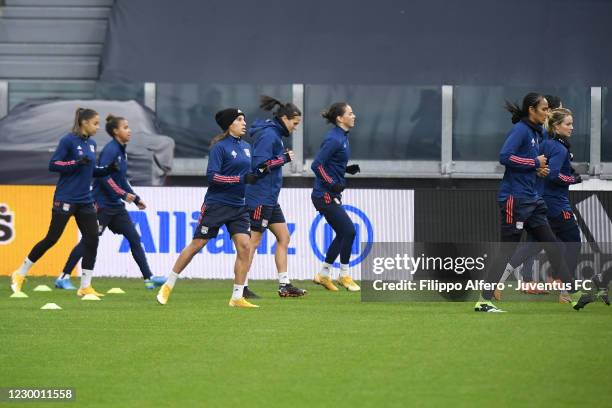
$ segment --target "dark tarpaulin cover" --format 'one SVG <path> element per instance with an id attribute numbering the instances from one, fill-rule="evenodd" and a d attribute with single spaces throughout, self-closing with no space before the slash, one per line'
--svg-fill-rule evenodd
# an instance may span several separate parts
<path id="1" fill-rule="evenodd" d="M 107 81 L 127 81 L 278 84 L 284 83 L 327 84 L 392 84 L 437 85 L 441 84 L 539 86 L 598 86 L 612 83 L 612 54 L 608 45 L 612 35 L 612 0 L 469 0 L 459 1 L 437 0 L 385 0 L 358 2 L 351 0 L 270 0 L 263 2 L 250 0 L 220 1 L 182 0 L 115 0 L 110 19 L 102 63 L 101 78 Z"/>
<path id="2" fill-rule="evenodd" d="M 0 120 L 0 184 L 56 184 L 59 175 L 48 171 L 49 161 L 61 138 L 69 132 L 72 126 L 76 109 L 82 107 L 94 109 L 100 114 L 100 129 L 94 137 L 98 147 L 98 155 L 106 143 L 111 140 L 104 128 L 106 116 L 111 113 L 126 118 L 132 131 L 132 138 L 127 147 L 128 161 L 128 176 L 132 185 L 163 185 L 165 176 L 172 168 L 174 140 L 167 136 L 159 135 L 155 125 L 154 113 L 134 101 L 65 100 L 35 99 L 22 103 L 11 110 L 10 114 Z"/>

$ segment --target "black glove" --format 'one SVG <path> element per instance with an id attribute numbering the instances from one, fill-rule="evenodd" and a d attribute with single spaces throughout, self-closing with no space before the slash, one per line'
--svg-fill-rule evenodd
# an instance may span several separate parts
<path id="1" fill-rule="evenodd" d="M 286 163 L 291 162 L 291 158 L 288 151 L 287 151 L 283 154 L 285 158 Z"/>
<path id="2" fill-rule="evenodd" d="M 266 175 L 270 173 L 270 170 L 267 164 L 264 162 L 258 166 L 256 170 L 258 175 L 261 176 Z"/>
<path id="3" fill-rule="evenodd" d="M 583 180 L 580 174 L 576 174 L 572 177 L 574 177 L 574 183 L 572 184 L 578 184 L 583 182 Z"/>
<path id="4" fill-rule="evenodd" d="M 117 161 L 115 161 L 113 162 L 107 166 L 107 170 L 112 173 L 117 172 L 120 170 L 120 167 Z"/>
<path id="5" fill-rule="evenodd" d="M 345 186 L 341 184 L 337 183 L 336 183 L 332 185 L 330 189 L 333 193 L 341 193 L 345 188 Z"/>
<path id="6" fill-rule="evenodd" d="M 88 165 L 91 161 L 91 159 L 87 156 L 85 155 L 79 159 L 76 163 L 79 165 Z"/>
<path id="7" fill-rule="evenodd" d="M 247 184 L 252 184 L 256 183 L 258 179 L 257 175 L 251 173 L 244 176 L 244 183 Z"/>
<path id="8" fill-rule="evenodd" d="M 358 164 L 354 164 L 346 167 L 346 172 L 352 175 L 353 175 L 360 172 L 360 168 Z"/>

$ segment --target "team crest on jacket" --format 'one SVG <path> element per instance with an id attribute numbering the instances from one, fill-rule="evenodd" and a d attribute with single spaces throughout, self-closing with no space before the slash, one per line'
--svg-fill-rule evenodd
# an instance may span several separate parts
<path id="1" fill-rule="evenodd" d="M 237 152 L 233 150 L 232 150 L 231 154 L 234 159 L 237 157 Z"/>
<path id="2" fill-rule="evenodd" d="M 247 148 L 245 148 L 243 149 L 245 153 L 248 156 L 246 157 L 251 157 L 250 150 Z"/>

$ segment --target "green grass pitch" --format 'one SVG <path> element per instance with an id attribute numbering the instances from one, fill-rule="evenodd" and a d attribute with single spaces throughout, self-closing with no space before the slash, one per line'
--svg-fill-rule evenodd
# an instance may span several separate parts
<path id="1" fill-rule="evenodd" d="M 250 287 L 265 297 L 257 302 L 261 309 L 234 309 L 227 306 L 231 290 L 231 281 L 179 280 L 167 306 L 157 305 L 154 291 L 147 291 L 139 279 L 94 279 L 94 286 L 101 292 L 117 286 L 128 292 L 123 295 L 108 295 L 100 302 L 79 301 L 74 291 L 31 292 L 38 283 L 52 286 L 52 278 L 30 278 L 23 287 L 29 299 L 11 299 L 8 279 L 0 279 L 0 387 L 74 387 L 77 400 L 64 406 L 169 407 L 282 407 L 286 406 L 363 407 L 472 407 L 485 406 L 546 407 L 609 406 L 612 402 L 612 308 L 596 302 L 578 313 L 556 302 L 501 302 L 507 314 L 480 314 L 472 311 L 473 303 L 361 303 L 359 294 L 344 292 L 330 293 L 308 282 L 294 282 L 310 291 L 305 298 L 281 299 L 276 295 L 276 282 L 251 282 Z M 46 302 L 57 302 L 64 310 L 39 310 Z M 5 404 L 9 406 L 63 406 L 56 403 Z"/>

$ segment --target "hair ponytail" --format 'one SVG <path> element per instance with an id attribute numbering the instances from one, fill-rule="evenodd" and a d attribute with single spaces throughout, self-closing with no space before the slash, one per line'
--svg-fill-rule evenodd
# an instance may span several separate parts
<path id="1" fill-rule="evenodd" d="M 337 117 L 344 115 L 346 108 L 349 105 L 345 102 L 336 102 L 330 106 L 327 110 L 321 112 L 321 116 L 327 121 L 327 123 L 336 125 Z"/>
<path id="2" fill-rule="evenodd" d="M 302 116 L 300 109 L 291 102 L 283 103 L 276 99 L 272 97 L 266 95 L 262 95 L 260 99 L 260 108 L 265 111 L 273 111 L 278 105 L 278 107 L 274 113 L 275 118 L 279 119 L 283 116 L 290 120 L 298 116 Z"/>
<path id="3" fill-rule="evenodd" d="M 78 107 L 76 110 L 72 129 L 72 133 L 82 136 L 83 135 L 82 128 L 82 122 L 93 118 L 99 114 L 96 111 L 91 109 Z"/>
<path id="4" fill-rule="evenodd" d="M 531 92 L 526 95 L 523 99 L 521 108 L 517 103 L 506 101 L 505 105 L 505 109 L 512 114 L 512 123 L 515 124 L 524 118 L 527 118 L 529 115 L 529 108 L 531 107 L 536 108 L 542 99 L 546 99 L 542 94 Z"/>
<path id="5" fill-rule="evenodd" d="M 265 111 L 272 111 L 276 105 L 281 106 L 282 104 L 281 102 L 274 98 L 266 95 L 262 95 L 260 98 L 260 108 L 264 110 Z"/>
<path id="6" fill-rule="evenodd" d="M 217 135 L 212 139 L 209 147 L 212 148 L 215 144 L 224 139 L 229 135 L 229 129 L 223 133 Z"/>
<path id="7" fill-rule="evenodd" d="M 523 114 L 518 104 L 512 102 L 506 101 L 505 104 L 505 109 L 509 112 L 510 112 L 512 116 L 511 120 L 513 124 L 517 123 L 522 119 L 523 115 Z"/>

